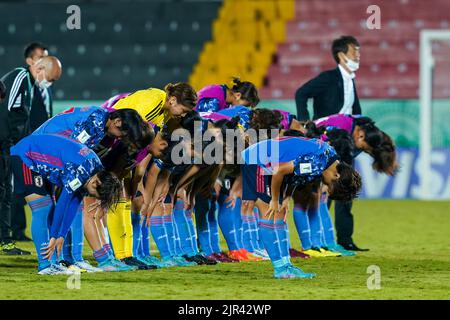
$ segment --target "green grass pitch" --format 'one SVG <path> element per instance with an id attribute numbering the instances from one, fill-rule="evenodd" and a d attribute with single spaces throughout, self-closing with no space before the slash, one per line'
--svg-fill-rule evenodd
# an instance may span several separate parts
<path id="1" fill-rule="evenodd" d="M 273 299 L 450 299 L 450 202 L 388 201 L 355 201 L 354 210 L 356 230 L 355 242 L 362 247 L 370 247 L 370 251 L 354 257 L 312 259 L 308 261 L 295 259 L 294 263 L 309 272 L 316 272 L 317 278 L 310 280 L 276 280 L 272 278 L 272 268 L 269 262 L 260 262 L 191 267 L 121 273 L 82 274 L 79 289 L 68 289 L 66 276 L 36 276 L 36 255 L 25 257 L 14 257 L 0 256 L 0 299 Z M 369 290 L 367 286 L 368 275 L 367 268 L 372 265 L 379 266 L 381 273 L 381 289 Z M 292 243 L 297 249 L 299 245 L 298 235 L 290 222 Z M 32 249 L 32 245 L 20 243 L 21 248 Z M 92 253 L 86 248 L 85 256 L 91 260 Z"/>

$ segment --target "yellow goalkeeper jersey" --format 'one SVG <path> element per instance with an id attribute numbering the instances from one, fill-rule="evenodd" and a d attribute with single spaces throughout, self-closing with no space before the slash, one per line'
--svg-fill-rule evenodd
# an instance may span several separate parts
<path id="1" fill-rule="evenodd" d="M 161 128 L 164 126 L 165 118 L 164 108 L 164 104 L 166 99 L 166 95 L 165 91 L 159 89 L 153 88 L 147 88 L 149 89 L 141 90 L 137 91 L 121 99 L 115 103 L 113 107 L 117 110 L 127 108 L 135 110 L 140 114 L 142 118 L 149 122 Z"/>

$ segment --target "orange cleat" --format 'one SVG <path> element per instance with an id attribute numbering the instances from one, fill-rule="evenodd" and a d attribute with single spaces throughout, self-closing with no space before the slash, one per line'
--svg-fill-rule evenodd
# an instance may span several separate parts
<path id="1" fill-rule="evenodd" d="M 260 257 L 258 257 L 254 255 L 245 249 L 241 249 L 239 250 L 242 254 L 242 255 L 246 257 L 246 261 L 259 261 L 264 260 Z"/>

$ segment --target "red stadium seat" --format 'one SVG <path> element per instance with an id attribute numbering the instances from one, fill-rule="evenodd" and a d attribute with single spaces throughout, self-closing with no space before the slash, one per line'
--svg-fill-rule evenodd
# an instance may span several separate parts
<path id="1" fill-rule="evenodd" d="M 362 63 L 357 75 L 357 84 L 362 98 L 417 98 L 419 85 L 419 35 L 421 29 L 434 29 L 449 28 L 450 24 L 449 10 L 450 4 L 449 0 L 434 0 L 432 8 L 426 1 L 416 0 L 386 0 L 377 2 L 382 11 L 382 28 L 378 30 L 368 30 L 365 19 L 369 16 L 366 12 L 367 7 L 374 2 L 370 0 L 342 0 L 330 6 L 330 0 L 298 0 L 296 4 L 296 18 L 288 23 L 286 41 L 278 47 L 276 62 L 268 70 L 266 85 L 261 91 L 262 98 L 292 99 L 298 87 L 324 70 L 335 67 L 331 54 L 331 43 L 333 39 L 345 34 L 355 35 L 361 44 Z M 434 96 L 441 98 L 449 98 L 448 76 L 450 69 L 447 65 L 450 54 L 450 43 L 436 43 L 433 47 L 433 51 L 436 55 L 436 68 L 434 76 Z"/>

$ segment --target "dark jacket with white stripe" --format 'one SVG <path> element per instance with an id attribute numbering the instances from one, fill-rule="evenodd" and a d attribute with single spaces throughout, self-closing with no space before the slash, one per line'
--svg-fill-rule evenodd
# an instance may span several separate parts
<path id="1" fill-rule="evenodd" d="M 28 69 L 29 68 L 17 68 L 8 73 L 0 79 L 4 82 L 6 89 L 6 98 L 0 105 L 0 150 L 5 151 L 24 137 L 30 134 L 30 115 L 31 103 L 34 91 L 34 80 Z"/>

